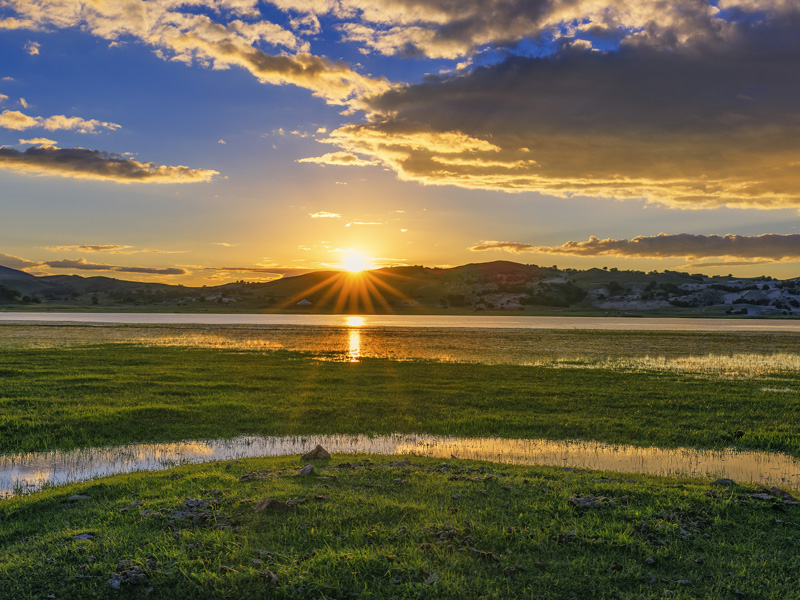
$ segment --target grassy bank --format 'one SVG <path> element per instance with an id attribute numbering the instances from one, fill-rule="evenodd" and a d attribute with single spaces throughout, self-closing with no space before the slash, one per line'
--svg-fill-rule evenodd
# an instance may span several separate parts
<path id="1" fill-rule="evenodd" d="M 276 435 L 324 433 L 376 433 L 409 432 L 471 436 L 574 438 L 643 445 L 713 447 L 734 446 L 741 448 L 786 451 L 800 456 L 800 382 L 797 373 L 782 374 L 779 378 L 724 379 L 716 377 L 694 377 L 672 372 L 625 372 L 621 370 L 408 362 L 368 359 L 353 363 L 319 361 L 300 353 L 109 345 L 57 349 L 0 349 L 0 452 L 8 452 L 194 438 L 230 437 L 244 433 Z"/>
<path id="2" fill-rule="evenodd" d="M 640 476 L 615 479 L 607 474 L 540 467 L 519 467 L 413 458 L 406 465 L 384 457 L 335 456 L 329 461 L 315 461 L 315 473 L 301 476 L 298 456 L 181 467 L 170 471 L 113 477 L 97 483 L 72 485 L 0 502 L 0 598 L 91 598 L 428 598 L 741 598 L 780 599 L 796 596 L 800 565 L 800 510 L 778 491 Z M 280 502 L 259 510 L 259 502 L 267 497 Z"/>

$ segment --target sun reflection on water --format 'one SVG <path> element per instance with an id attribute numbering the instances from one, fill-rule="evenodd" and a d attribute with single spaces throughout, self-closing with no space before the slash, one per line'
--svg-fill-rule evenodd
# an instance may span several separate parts
<path id="1" fill-rule="evenodd" d="M 349 316 L 347 319 L 347 325 L 349 328 L 349 345 L 347 357 L 348 361 L 352 363 L 359 362 L 361 358 L 361 330 L 358 328 L 364 325 L 364 318 L 356 316 Z"/>

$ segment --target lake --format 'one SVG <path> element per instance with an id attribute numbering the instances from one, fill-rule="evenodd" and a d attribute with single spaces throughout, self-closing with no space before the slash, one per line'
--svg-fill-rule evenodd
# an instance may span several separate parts
<path id="1" fill-rule="evenodd" d="M 629 331 L 709 331 L 725 332 L 762 331 L 800 332 L 800 320 L 670 318 L 624 317 L 451 316 L 447 315 L 317 315 L 273 314 L 116 313 L 0 312 L 0 322 L 82 323 L 167 325 L 172 324 L 223 325 L 253 325 L 340 326 L 422 328 L 562 329 Z"/>

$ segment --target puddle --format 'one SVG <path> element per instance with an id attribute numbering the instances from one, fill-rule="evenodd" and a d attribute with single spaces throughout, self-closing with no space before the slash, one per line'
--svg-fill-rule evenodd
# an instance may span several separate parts
<path id="1" fill-rule="evenodd" d="M 535 439 L 466 438 L 395 434 L 387 436 L 334 435 L 270 437 L 248 436 L 222 440 L 188 441 L 173 443 L 134 444 L 125 446 L 7 455 L 0 455 L 0 497 L 28 493 L 47 486 L 142 470 L 162 470 L 182 464 L 253 457 L 301 454 L 320 444 L 333 453 L 408 454 L 424 456 L 483 460 L 520 465 L 545 465 L 659 475 L 673 477 L 722 478 L 800 490 L 800 460 L 787 455 L 773 453 L 725 450 L 721 451 L 649 448 L 578 441 L 555 441 Z"/>

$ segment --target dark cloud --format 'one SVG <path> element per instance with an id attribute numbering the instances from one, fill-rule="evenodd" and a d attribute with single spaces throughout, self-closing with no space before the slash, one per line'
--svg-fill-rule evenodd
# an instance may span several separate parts
<path id="1" fill-rule="evenodd" d="M 162 275 L 179 275 L 188 274 L 187 270 L 180 268 L 160 268 L 138 267 L 115 267 L 113 271 L 127 273 L 159 274 Z"/>
<path id="2" fill-rule="evenodd" d="M 79 148 L 62 149 L 51 146 L 30 147 L 24 151 L 0 147 L 0 168 L 15 171 L 40 175 L 53 175 L 65 177 L 111 181 L 122 183 L 185 183 L 210 181 L 217 171 L 202 169 L 194 169 L 184 166 L 166 166 L 153 163 L 142 163 L 133 158 L 98 151 Z"/>
<path id="3" fill-rule="evenodd" d="M 800 96 L 800 35 L 800 9 L 775 18 L 729 23 L 722 35 L 668 48 L 629 43 L 612 52 L 594 52 L 566 46 L 552 56 L 541 58 L 513 56 L 498 64 L 475 69 L 463 75 L 429 77 L 424 83 L 395 89 L 369 100 L 370 122 L 351 125 L 333 131 L 327 141 L 347 152 L 377 159 L 396 171 L 401 179 L 431 184 L 511 191 L 533 191 L 558 196 L 577 195 L 643 199 L 683 208 L 737 207 L 780 208 L 800 206 L 800 117 L 795 104 Z M 453 144 L 425 145 L 418 139 L 449 136 Z"/>
<path id="4" fill-rule="evenodd" d="M 513 242 L 487 241 L 472 247 L 473 252 L 500 249 L 515 253 L 527 252 L 579 256 L 612 256 L 638 258 L 663 258 L 678 257 L 692 259 L 707 257 L 728 257 L 742 259 L 768 259 L 774 261 L 789 261 L 800 260 L 800 234 L 765 234 L 757 236 L 748 236 L 729 234 L 725 235 L 663 234 L 655 236 L 638 236 L 631 239 L 600 239 L 594 236 L 583 242 L 569 241 L 559 246 L 542 246 Z M 748 263 L 733 263 L 705 264 L 709 266 L 752 264 Z"/>
<path id="5" fill-rule="evenodd" d="M 190 272 L 181 268 L 166 268 L 134 267 L 113 265 L 102 263 L 91 263 L 82 258 L 76 259 L 66 259 L 40 262 L 40 266 L 48 266 L 52 268 L 94 271 L 110 271 L 124 273 L 154 274 L 163 275 L 183 275 Z"/>
<path id="6" fill-rule="evenodd" d="M 0 265 L 10 268 L 17 269 L 33 268 L 34 267 L 41 266 L 41 263 L 25 259 L 17 256 L 1 253 L 0 254 Z"/>

